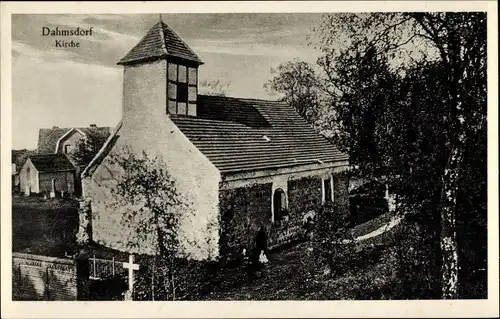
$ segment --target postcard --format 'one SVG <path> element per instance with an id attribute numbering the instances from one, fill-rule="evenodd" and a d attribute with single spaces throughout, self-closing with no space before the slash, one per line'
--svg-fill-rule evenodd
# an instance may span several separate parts
<path id="1" fill-rule="evenodd" d="M 493 2 L 244 2 L 2 3 L 2 279 L 2 317 L 28 317 L 415 317 L 498 316 L 498 197 L 498 179 L 497 4 Z"/>

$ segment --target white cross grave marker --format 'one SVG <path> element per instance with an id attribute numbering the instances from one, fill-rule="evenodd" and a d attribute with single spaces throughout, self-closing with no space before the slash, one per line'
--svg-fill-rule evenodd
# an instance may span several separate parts
<path id="1" fill-rule="evenodd" d="M 139 270 L 139 264 L 134 264 L 134 257 L 133 255 L 129 255 L 129 262 L 127 263 L 123 263 L 123 267 L 128 269 L 128 275 L 129 291 L 127 291 L 131 294 L 133 290 L 134 280 L 133 275 L 133 271 L 135 270 Z"/>

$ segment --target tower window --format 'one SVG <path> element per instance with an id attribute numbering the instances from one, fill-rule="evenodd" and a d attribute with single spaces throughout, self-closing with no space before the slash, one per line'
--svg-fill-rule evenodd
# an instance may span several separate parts
<path id="1" fill-rule="evenodd" d="M 197 85 L 197 68 L 168 62 L 168 67 L 168 105 L 167 110 L 169 114 L 190 115 L 196 115 Z"/>
<path id="2" fill-rule="evenodd" d="M 188 100 L 188 84 L 186 83 L 178 83 L 177 86 L 176 98 L 177 102 L 187 102 Z"/>

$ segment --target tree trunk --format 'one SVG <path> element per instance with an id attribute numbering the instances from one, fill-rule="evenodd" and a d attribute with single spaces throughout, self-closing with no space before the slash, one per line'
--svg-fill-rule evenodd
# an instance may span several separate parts
<path id="1" fill-rule="evenodd" d="M 464 64 L 465 48 L 460 33 L 455 29 L 452 28 L 448 30 L 447 40 L 448 44 L 450 75 L 449 80 L 449 101 L 452 108 L 450 113 L 452 126 L 448 160 L 442 177 L 441 204 L 441 231 L 440 240 L 442 264 L 442 299 L 458 299 L 458 272 L 459 268 L 458 259 L 458 245 L 456 229 L 456 209 L 458 182 L 460 174 L 460 168 L 464 155 L 466 134 L 465 131 L 465 116 L 463 98 L 468 93 L 463 88 L 463 84 L 467 82 L 468 74 L 466 70 L 469 66 Z M 446 19 L 452 21 L 457 17 L 455 13 L 446 13 Z"/>
<path id="2" fill-rule="evenodd" d="M 456 220 L 455 215 L 457 196 L 457 183 L 459 175 L 460 164 L 463 158 L 463 143 L 464 133 L 459 133 L 457 143 L 453 147 L 442 179 L 443 187 L 441 191 L 441 231 L 440 240 L 442 263 L 442 299 L 458 299 L 458 247 L 456 229 Z"/>

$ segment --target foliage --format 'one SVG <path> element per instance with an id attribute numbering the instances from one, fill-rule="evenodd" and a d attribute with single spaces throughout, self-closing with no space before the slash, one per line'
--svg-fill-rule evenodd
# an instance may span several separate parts
<path id="1" fill-rule="evenodd" d="M 90 133 L 86 135 L 86 138 L 81 140 L 77 147 L 75 151 L 69 155 L 72 160 L 79 166 L 84 166 L 88 165 L 98 152 L 104 144 L 108 136 L 102 134 L 94 133 Z"/>
<path id="2" fill-rule="evenodd" d="M 230 86 L 230 82 L 225 82 L 225 83 L 218 79 L 216 80 L 204 80 L 200 81 L 199 85 L 200 89 L 205 95 L 218 96 L 226 96 L 228 90 Z"/>
<path id="3" fill-rule="evenodd" d="M 332 275 L 337 276 L 348 270 L 353 264 L 356 255 L 355 248 L 355 244 L 351 235 L 349 225 L 349 220 L 345 214 L 340 214 L 336 205 L 330 202 L 326 202 L 320 209 L 314 222 L 313 241 L 313 248 L 320 264 L 326 265 L 328 270 Z"/>
<path id="4" fill-rule="evenodd" d="M 263 85 L 269 93 L 279 93 L 283 95 L 282 100 L 287 102 L 309 123 L 314 124 L 318 121 L 319 117 L 321 97 L 321 91 L 318 89 L 316 81 L 317 77 L 314 69 L 310 64 L 302 61 L 295 60 L 280 65 L 275 69 L 271 69 L 271 74 L 276 74 L 278 75 Z"/>
<path id="5" fill-rule="evenodd" d="M 11 153 L 12 164 L 16 164 L 16 171 L 20 171 L 22 167 L 26 161 L 29 156 L 32 156 L 37 154 L 37 150 L 32 150 L 23 149 L 19 150 L 12 150 Z"/>
<path id="6" fill-rule="evenodd" d="M 380 197 L 366 197 L 358 195 L 350 196 L 350 202 L 349 206 L 350 210 L 350 217 L 351 225 L 355 226 L 369 221 L 382 215 L 383 214 L 388 212 L 388 207 L 387 202 L 384 198 Z"/>
<path id="7" fill-rule="evenodd" d="M 430 218 L 420 220 L 430 232 L 425 234 L 432 243 L 441 241 L 441 247 L 432 245 L 433 252 L 430 256 L 441 260 L 432 267 L 442 267 L 441 277 L 433 280 L 442 282 L 443 297 L 457 298 L 457 239 L 454 234 L 459 230 L 458 240 L 464 243 L 471 242 L 464 228 L 455 224 L 475 220 L 479 226 L 485 224 L 486 187 L 485 142 L 479 136 L 486 136 L 486 14 L 480 12 L 466 13 L 438 12 L 410 13 L 345 13 L 325 15 L 324 20 L 315 30 L 320 36 L 320 49 L 322 53 L 316 64 L 316 86 L 328 99 L 323 103 L 324 111 L 333 142 L 350 155 L 351 164 L 357 167 L 363 178 L 374 179 L 387 183 L 399 197 L 404 209 Z M 273 81 L 277 82 L 296 77 L 297 75 L 280 74 Z M 477 246 L 485 248 L 485 237 L 481 236 Z M 470 189 L 477 184 L 481 185 L 476 190 Z"/>
<path id="8" fill-rule="evenodd" d="M 158 282 L 156 286 L 157 294 L 163 299 L 175 299 L 176 281 L 177 274 L 180 270 L 176 262 L 182 253 L 180 246 L 180 234 L 179 230 L 181 214 L 189 212 L 189 206 L 177 190 L 175 181 L 169 173 L 168 168 L 160 158 L 152 157 L 144 152 L 141 157 L 128 150 L 124 150 L 121 156 L 114 156 L 113 160 L 123 169 L 123 177 L 117 184 L 113 192 L 120 199 L 116 205 L 122 207 L 126 207 L 125 212 L 122 218 L 124 227 L 132 230 L 127 241 L 128 247 L 142 251 L 146 251 L 153 246 L 153 258 L 149 259 L 149 276 L 143 276 L 148 280 L 154 274 Z M 138 297 L 147 293 L 138 289 Z M 154 272 L 150 271 L 154 268 Z"/>
<path id="9" fill-rule="evenodd" d="M 429 223 L 423 219 L 424 214 L 411 214 L 401 221 L 401 230 L 397 235 L 396 240 L 399 244 L 397 247 L 397 267 L 399 283 L 397 297 L 401 299 L 435 299 L 440 297 L 440 282 L 435 280 L 439 267 L 436 266 L 437 258 L 433 255 L 437 252 L 434 246 L 436 243 L 430 235 L 436 230 L 430 228 Z"/>
<path id="10" fill-rule="evenodd" d="M 113 160 L 124 170 L 123 177 L 112 191 L 124 202 L 129 203 L 123 216 L 123 222 L 137 231 L 128 240 L 128 247 L 133 248 L 147 248 L 140 245 L 156 247 L 155 251 L 161 255 L 166 255 L 177 251 L 179 242 L 177 234 L 179 225 L 181 210 L 187 207 L 176 188 L 175 181 L 169 173 L 161 159 L 152 157 L 144 152 L 139 156 L 128 150 L 123 150 L 123 156 L 114 156 Z M 154 234 L 153 239 L 149 234 Z"/>

